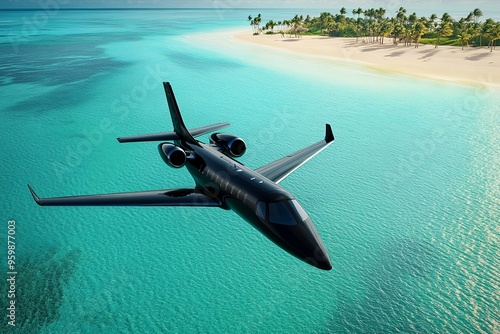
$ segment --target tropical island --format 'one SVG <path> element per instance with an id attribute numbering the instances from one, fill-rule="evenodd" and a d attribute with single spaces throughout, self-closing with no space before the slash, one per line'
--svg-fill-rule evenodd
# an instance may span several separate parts
<path id="1" fill-rule="evenodd" d="M 466 46 L 477 46 L 482 47 L 487 45 L 492 52 L 500 38 L 500 22 L 496 22 L 490 18 L 480 23 L 480 19 L 483 15 L 481 9 L 477 8 L 472 11 L 465 17 L 455 20 L 446 12 L 439 18 L 435 13 L 428 17 L 418 17 L 415 12 L 407 16 L 407 10 L 401 6 L 394 17 L 387 17 L 385 8 L 373 8 L 366 10 L 359 8 L 352 10 L 353 17 L 346 16 L 347 9 L 343 6 L 337 15 L 326 12 L 322 12 L 319 17 L 296 15 L 288 20 L 276 21 L 270 20 L 261 27 L 262 19 L 261 13 L 253 18 L 250 14 L 247 19 L 252 27 L 253 34 L 257 36 L 261 33 L 272 34 L 278 33 L 283 37 L 287 34 L 299 37 L 304 34 L 334 37 L 355 37 L 357 42 L 361 37 L 364 42 L 378 42 L 383 45 L 385 38 L 391 38 L 393 44 L 403 43 L 408 46 L 413 44 L 417 49 L 419 44 L 434 44 L 436 48 L 440 45 Z"/>
<path id="2" fill-rule="evenodd" d="M 465 17 L 455 20 L 447 12 L 438 17 L 435 13 L 429 17 L 418 17 L 416 13 L 409 14 L 402 6 L 393 18 L 387 16 L 384 8 L 363 10 L 359 8 L 352 10 L 352 17 L 348 16 L 346 8 L 342 7 L 338 14 L 323 12 L 317 17 L 295 15 L 292 19 L 278 21 L 270 20 L 264 23 L 260 14 L 254 17 L 248 16 L 247 20 L 250 24 L 252 33 L 246 32 L 232 33 L 232 40 L 252 44 L 257 47 L 272 48 L 278 52 L 292 52 L 313 57 L 333 60 L 336 64 L 345 63 L 360 65 L 374 70 L 461 83 L 500 87 L 500 52 L 494 52 L 496 46 L 500 41 L 500 23 L 492 19 L 481 20 L 483 13 L 478 7 Z"/>

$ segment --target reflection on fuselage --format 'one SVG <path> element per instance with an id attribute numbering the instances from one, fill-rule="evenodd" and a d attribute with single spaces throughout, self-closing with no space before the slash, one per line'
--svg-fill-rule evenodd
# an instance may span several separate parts
<path id="1" fill-rule="evenodd" d="M 271 240 L 290 254 L 319 268 L 327 270 L 331 270 L 331 264 L 325 247 L 314 225 L 306 212 L 293 196 L 275 183 L 235 160 L 223 154 L 213 155 L 213 147 L 200 143 L 202 147 L 193 147 L 196 158 L 189 160 L 187 166 L 199 187 L 207 192 L 210 197 L 215 198 L 222 203 L 223 208 L 233 210 Z"/>

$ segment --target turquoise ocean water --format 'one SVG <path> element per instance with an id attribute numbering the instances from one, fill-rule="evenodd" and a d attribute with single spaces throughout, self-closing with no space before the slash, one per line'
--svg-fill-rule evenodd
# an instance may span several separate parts
<path id="1" fill-rule="evenodd" d="M 201 10 L 53 11 L 1 12 L 0 27 L 0 232 L 1 276 L 7 278 L 7 221 L 16 220 L 16 331 L 22 333 L 171 333 L 393 333 L 496 333 L 500 332 L 500 238 L 499 89 L 417 79 L 284 52 L 262 51 L 229 39 L 227 29 L 248 29 L 245 19 L 256 10 Z M 321 139 L 326 121 L 332 124 L 337 141 L 280 184 L 299 199 L 311 216 L 330 253 L 334 269 L 326 273 L 292 258 L 233 213 L 209 208 L 130 208 L 38 207 L 25 186 L 30 182 L 42 197 L 185 187 L 194 184 L 187 170 L 175 170 L 163 164 L 154 143 L 119 144 L 115 137 L 172 130 L 161 82 L 171 81 L 187 126 L 194 127 L 226 121 L 233 125 L 228 131 L 245 138 L 249 151 L 240 161 L 255 168 Z M 7 287 L 3 278 L 2 310 L 8 306 Z M 11 330 L 2 311 L 1 331 Z M 288 18 L 295 12 L 268 11 Z"/>

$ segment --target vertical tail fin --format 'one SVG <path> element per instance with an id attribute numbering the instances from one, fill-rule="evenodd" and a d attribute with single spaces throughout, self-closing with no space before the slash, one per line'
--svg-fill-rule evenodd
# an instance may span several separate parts
<path id="1" fill-rule="evenodd" d="M 181 140 L 193 144 L 197 144 L 197 142 L 194 138 L 189 132 L 184 123 L 179 109 L 171 86 L 169 82 L 163 82 L 165 92 L 173 124 L 174 128 L 174 132 L 178 135 Z"/>

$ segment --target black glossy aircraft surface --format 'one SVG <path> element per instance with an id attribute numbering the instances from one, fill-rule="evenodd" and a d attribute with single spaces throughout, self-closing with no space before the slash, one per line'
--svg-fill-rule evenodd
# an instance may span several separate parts
<path id="1" fill-rule="evenodd" d="M 230 123 L 221 123 L 189 130 L 185 127 L 170 84 L 165 81 L 164 88 L 174 128 L 173 132 L 117 138 L 120 143 L 151 141 L 173 141 L 174 143 L 165 142 L 158 145 L 159 153 L 165 163 L 175 168 L 186 167 L 194 179 L 196 187 L 179 189 L 51 198 L 39 198 L 32 188 L 28 185 L 35 202 L 42 206 L 193 206 L 216 207 L 233 210 L 280 247 L 296 257 L 320 269 L 330 270 L 332 266 L 326 249 L 314 225 L 306 212 L 292 195 L 277 184 L 315 155 L 332 143 L 334 138 L 330 125 L 326 125 L 325 139 L 255 170 L 250 169 L 233 158 L 242 156 L 246 150 L 245 142 L 237 136 L 221 133 L 211 134 L 209 145 L 198 141 L 194 138 L 226 127 Z"/>

